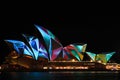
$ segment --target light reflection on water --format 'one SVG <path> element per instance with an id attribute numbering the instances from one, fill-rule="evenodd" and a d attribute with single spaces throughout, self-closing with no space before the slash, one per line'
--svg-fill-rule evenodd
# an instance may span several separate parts
<path id="1" fill-rule="evenodd" d="M 0 75 L 0 80 L 92 80 L 90 79 L 95 80 L 120 80 L 119 74 L 120 75 L 118 72 L 113 72 L 115 73 L 111 72 L 103 72 L 97 71 L 99 72 L 91 71 L 82 72 L 84 71 L 77 72 L 73 71 L 64 71 L 59 72 L 1 72 Z"/>

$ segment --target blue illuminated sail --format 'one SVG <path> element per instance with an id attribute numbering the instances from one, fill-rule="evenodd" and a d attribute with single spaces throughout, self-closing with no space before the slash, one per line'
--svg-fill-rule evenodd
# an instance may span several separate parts
<path id="1" fill-rule="evenodd" d="M 91 52 L 86 52 L 86 55 L 87 53 L 89 57 L 94 61 L 96 61 L 96 54 Z"/>
<path id="2" fill-rule="evenodd" d="M 47 58 L 48 60 L 48 54 L 46 50 L 42 44 L 39 39 L 32 36 L 26 36 L 24 33 L 23 37 L 24 36 L 29 44 L 32 51 L 34 55 L 34 57 L 36 60 L 40 57 Z"/>
<path id="3" fill-rule="evenodd" d="M 49 53 L 49 59 L 51 60 L 55 60 L 61 52 L 62 50 L 62 45 L 54 35 L 48 30 L 40 26 L 36 25 L 35 25 L 37 29 L 42 36 L 46 45 L 48 53 Z M 59 52 L 56 52 L 57 51 Z"/>
<path id="4" fill-rule="evenodd" d="M 115 53 L 116 52 L 114 52 L 110 52 L 106 54 L 106 58 L 108 62 L 109 60 Z"/>
<path id="5" fill-rule="evenodd" d="M 22 54 L 24 54 L 29 55 L 33 57 L 34 54 L 32 53 L 30 49 L 24 42 L 17 40 L 4 40 L 7 42 L 12 44 L 14 48 L 17 52 L 17 53 Z"/>

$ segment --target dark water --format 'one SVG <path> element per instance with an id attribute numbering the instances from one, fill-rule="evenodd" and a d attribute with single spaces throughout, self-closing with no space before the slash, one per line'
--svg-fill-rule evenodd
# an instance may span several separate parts
<path id="1" fill-rule="evenodd" d="M 67 71 L 69 72 L 65 71 L 63 72 L 1 72 L 0 75 L 0 80 L 120 80 L 120 76 L 119 76 L 120 74 L 117 72 L 101 72 L 97 71 L 99 72 L 89 71 L 91 72 L 87 71 L 85 72 L 81 72 Z"/>

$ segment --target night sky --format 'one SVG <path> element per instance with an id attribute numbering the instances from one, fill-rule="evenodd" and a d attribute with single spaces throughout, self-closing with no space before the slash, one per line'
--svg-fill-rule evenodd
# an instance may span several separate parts
<path id="1" fill-rule="evenodd" d="M 119 29 L 120 25 L 120 16 L 91 16 L 83 15 L 85 16 L 75 15 L 70 15 L 64 14 L 60 15 L 48 14 L 50 15 L 33 14 L 23 14 L 25 13 L 17 15 L 12 14 L 4 15 L 1 19 L 0 21 L 1 25 L 0 34 L 1 44 L 0 51 L 3 52 L 7 48 L 3 48 L 3 40 L 6 39 L 16 38 L 17 39 L 21 39 L 21 38 L 20 34 L 23 33 L 30 34 L 34 34 L 34 24 L 40 25 L 49 30 L 58 38 L 63 45 L 64 46 L 66 46 L 73 43 L 87 43 L 87 51 L 98 53 L 102 52 L 119 51 L 120 47 L 120 37 L 119 39 L 120 31 Z"/>

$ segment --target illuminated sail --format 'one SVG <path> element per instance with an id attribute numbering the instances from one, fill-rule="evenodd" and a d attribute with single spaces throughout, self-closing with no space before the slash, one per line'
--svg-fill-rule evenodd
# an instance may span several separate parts
<path id="1" fill-rule="evenodd" d="M 13 45 L 13 47 L 18 54 L 25 54 L 33 57 L 34 59 L 34 56 L 32 55 L 34 55 L 31 50 L 24 42 L 17 40 L 4 40 L 9 43 L 8 44 L 8 45 L 11 44 Z"/>
<path id="2" fill-rule="evenodd" d="M 39 32 L 42 36 L 46 45 L 48 53 L 49 53 L 49 56 L 50 60 L 55 60 L 61 52 L 63 47 L 62 46 L 62 45 L 54 35 L 48 30 L 40 26 L 35 25 Z"/>
<path id="3" fill-rule="evenodd" d="M 23 35 L 26 39 L 30 46 L 30 48 L 31 48 L 36 60 L 40 57 L 47 58 L 48 60 L 48 54 L 46 50 L 42 44 L 39 39 L 32 36 L 29 36 Z"/>
<path id="4" fill-rule="evenodd" d="M 108 62 L 109 61 L 111 57 L 116 53 L 114 52 L 110 52 L 106 54 L 106 58 Z"/>
<path id="5" fill-rule="evenodd" d="M 96 59 L 96 61 L 100 60 L 104 63 L 107 63 L 113 55 L 114 54 L 116 53 L 114 52 L 102 52 L 104 53 L 97 54 Z"/>
<path id="6" fill-rule="evenodd" d="M 85 53 L 86 43 L 85 45 L 79 44 L 71 44 L 69 45 L 65 47 L 64 46 L 63 58 L 68 59 L 70 59 L 71 56 L 74 56 L 78 61 L 82 61 L 84 56 L 83 53 L 84 51 Z"/>
<path id="7" fill-rule="evenodd" d="M 89 57 L 90 57 L 94 62 L 96 58 L 96 54 L 91 52 L 86 52 L 86 55 L 87 53 Z"/>

